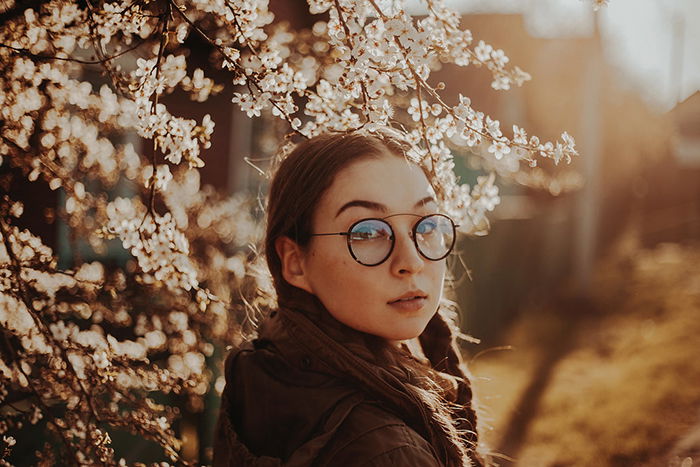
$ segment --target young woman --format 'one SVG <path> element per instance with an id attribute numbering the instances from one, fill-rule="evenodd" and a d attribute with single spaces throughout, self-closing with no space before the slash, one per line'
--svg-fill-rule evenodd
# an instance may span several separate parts
<path id="1" fill-rule="evenodd" d="M 279 309 L 271 311 L 260 327 L 257 338 L 232 352 L 226 362 L 226 381 L 214 450 L 214 464 L 232 466 L 261 465 L 310 466 L 479 466 L 484 464 L 477 452 L 476 420 L 469 381 L 462 369 L 452 323 L 441 303 L 446 270 L 446 259 L 456 242 L 454 221 L 440 213 L 431 184 L 422 170 L 405 157 L 406 145 L 389 135 L 348 134 L 319 136 L 298 145 L 281 164 L 273 180 L 268 200 L 265 251 L 277 294 Z M 417 338 L 423 355 L 414 355 L 404 341 Z"/>

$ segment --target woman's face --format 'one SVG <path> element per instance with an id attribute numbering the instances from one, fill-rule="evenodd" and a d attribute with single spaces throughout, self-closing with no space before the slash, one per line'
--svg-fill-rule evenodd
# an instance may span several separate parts
<path id="1" fill-rule="evenodd" d="M 304 275 L 310 292 L 317 296 L 331 314 L 338 320 L 354 329 L 395 341 L 413 338 L 421 333 L 437 309 L 441 297 L 447 261 L 429 261 L 418 252 L 410 234 L 418 217 L 400 215 L 387 219 L 395 234 L 395 245 L 388 259 L 379 265 L 370 267 L 358 263 L 349 253 L 345 236 L 314 236 L 302 256 Z M 437 208 L 432 188 L 420 168 L 401 157 L 388 153 L 377 157 L 369 157 L 353 163 L 337 174 L 333 183 L 321 199 L 316 209 L 312 224 L 314 233 L 346 232 L 354 222 L 367 217 L 379 218 L 407 213 L 421 216 L 436 212 Z M 398 301 L 415 295 L 419 298 Z"/>

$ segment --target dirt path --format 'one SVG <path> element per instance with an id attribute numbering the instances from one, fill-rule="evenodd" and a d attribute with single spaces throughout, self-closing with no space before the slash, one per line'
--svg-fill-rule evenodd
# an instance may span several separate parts
<path id="1" fill-rule="evenodd" d="M 593 301 L 557 301 L 524 310 L 504 343 L 515 348 L 510 352 L 495 352 L 476 361 L 471 368 L 476 377 L 476 395 L 484 395 L 482 421 L 494 427 L 481 435 L 499 453 L 514 460 L 498 460 L 499 464 L 533 467 L 576 466 L 650 466 L 700 467 L 700 289 L 700 246 L 691 248 L 668 246 L 638 252 L 633 261 L 619 268 L 609 267 L 601 272 Z"/>

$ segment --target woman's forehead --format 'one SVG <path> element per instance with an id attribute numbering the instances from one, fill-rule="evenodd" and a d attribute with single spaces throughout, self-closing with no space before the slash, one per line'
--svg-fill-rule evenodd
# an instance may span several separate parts
<path id="1" fill-rule="evenodd" d="M 418 166 L 402 157 L 394 155 L 384 155 L 382 156 L 362 159 L 350 165 L 338 173 L 329 189 L 324 196 L 324 204 L 326 209 L 337 210 L 346 204 L 355 201 L 366 201 L 384 206 L 390 211 L 415 209 L 418 202 L 420 206 L 428 203 L 426 198 L 435 198 L 434 192 L 425 175 Z"/>

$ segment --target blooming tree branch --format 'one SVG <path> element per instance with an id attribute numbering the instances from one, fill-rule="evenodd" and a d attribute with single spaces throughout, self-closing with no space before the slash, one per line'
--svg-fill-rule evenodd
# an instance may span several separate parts
<path id="1" fill-rule="evenodd" d="M 254 215 L 254 203 L 242 195 L 224 196 L 201 184 L 197 170 L 204 165 L 215 123 L 208 114 L 200 121 L 171 114 L 165 96 L 178 90 L 203 103 L 225 87 L 187 64 L 187 37 L 199 36 L 236 89 L 227 97 L 251 117 L 271 116 L 285 123 L 288 133 L 305 139 L 324 132 L 375 131 L 390 128 L 412 146 L 409 156 L 429 173 L 444 209 L 471 235 L 488 231 L 487 213 L 499 203 L 495 166 L 506 159 L 515 174 L 539 173 L 520 169 L 520 161 L 534 167 L 540 160 L 569 161 L 577 155 L 573 139 L 564 131 L 558 141 L 544 141 L 514 125 L 512 136 L 504 135 L 497 120 L 472 107 L 468 96 L 449 103 L 441 83 L 431 85 L 431 74 L 438 62 L 482 68 L 493 77 L 492 87 L 500 91 L 524 84 L 531 76 L 510 62 L 506 55 L 460 27 L 460 18 L 440 0 L 425 0 L 427 16 L 417 19 L 406 14 L 400 1 L 308 0 L 309 13 L 321 17 L 310 31 L 295 31 L 275 22 L 266 0 L 156 0 L 151 2 L 89 0 L 82 2 L 58 0 L 20 2 L 5 0 L 0 3 L 0 160 L 9 177 L 44 183 L 61 194 L 57 215 L 75 237 L 100 254 L 115 240 L 132 256 L 126 265 L 116 266 L 73 258 L 71 268 L 60 267 L 55 253 L 34 233 L 18 228 L 25 206 L 11 193 L 0 199 L 0 421 L 8 455 L 14 442 L 32 442 L 17 435 L 25 424 L 39 424 L 52 436 L 36 461 L 50 464 L 65 459 L 77 465 L 124 463 L 110 442 L 115 430 L 137 434 L 161 447 L 165 461 L 185 464 L 179 453 L 181 443 L 171 425 L 182 410 L 201 411 L 206 392 L 221 388 L 221 379 L 207 369 L 217 346 L 221 348 L 244 331 L 247 309 L 275 303 L 270 280 L 255 249 L 262 230 Z M 451 148 L 484 148 L 483 165 L 489 171 L 470 187 L 456 179 Z M 158 393 L 188 401 L 179 408 L 155 402 Z M 152 145 L 148 155 L 124 135 L 136 135 Z M 278 154 L 283 158 L 292 145 L 286 142 Z M 128 187 L 127 194 L 113 195 L 117 187 Z"/>

